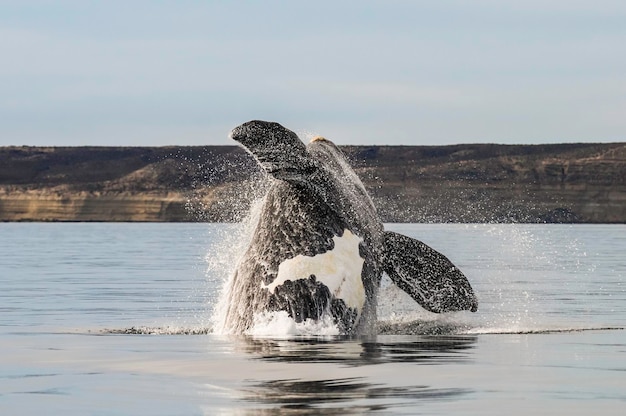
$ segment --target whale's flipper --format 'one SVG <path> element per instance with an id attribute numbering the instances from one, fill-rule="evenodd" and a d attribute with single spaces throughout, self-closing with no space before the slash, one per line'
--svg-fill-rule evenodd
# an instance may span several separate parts
<path id="1" fill-rule="evenodd" d="M 240 143 L 253 155 L 264 170 L 275 178 L 290 181 L 300 181 L 304 177 L 313 173 L 318 169 L 317 162 L 311 157 L 304 144 L 293 131 L 287 129 L 278 123 L 254 120 L 245 123 L 233 129 L 230 134 L 231 138 Z"/>
<path id="2" fill-rule="evenodd" d="M 384 237 L 384 253 L 383 268 L 395 284 L 407 293 L 423 307 L 429 311 L 437 313 L 453 311 L 467 310 L 476 311 L 478 305 L 476 297 L 469 282 L 459 269 L 455 266 L 443 255 L 421 242 L 403 235 L 386 231 Z"/>

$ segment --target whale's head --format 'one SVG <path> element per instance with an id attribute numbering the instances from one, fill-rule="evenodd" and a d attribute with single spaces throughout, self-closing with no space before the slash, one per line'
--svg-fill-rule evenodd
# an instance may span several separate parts
<path id="1" fill-rule="evenodd" d="M 238 142 L 255 158 L 264 171 L 277 178 L 285 180 L 297 179 L 304 174 L 309 174 L 316 169 L 315 163 L 311 159 L 304 144 L 294 132 L 275 122 L 254 120 L 245 123 L 235 128 L 230 132 L 229 137 Z"/>

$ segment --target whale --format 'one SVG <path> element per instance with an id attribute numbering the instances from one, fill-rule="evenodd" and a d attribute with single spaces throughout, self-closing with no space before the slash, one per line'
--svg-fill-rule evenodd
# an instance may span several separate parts
<path id="1" fill-rule="evenodd" d="M 276 122 L 254 120 L 242 124 L 231 131 L 229 136 L 243 147 L 256 161 L 269 183 L 249 243 L 230 278 L 226 292 L 226 311 L 222 322 L 225 333 L 247 334 L 253 326 L 256 318 L 265 313 L 283 313 L 297 323 L 312 321 L 326 321 L 335 325 L 339 334 L 360 335 L 375 334 L 377 319 L 377 299 L 382 276 L 385 272 L 394 284 L 409 295 L 426 310 L 437 313 L 468 310 L 477 311 L 477 298 L 467 278 L 447 257 L 420 241 L 398 233 L 386 231 L 370 196 L 343 151 L 330 140 L 317 136 L 305 145 L 297 134 Z"/>

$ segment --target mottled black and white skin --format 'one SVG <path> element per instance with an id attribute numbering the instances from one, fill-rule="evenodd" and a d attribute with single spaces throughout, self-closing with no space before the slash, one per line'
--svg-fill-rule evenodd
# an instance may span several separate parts
<path id="1" fill-rule="evenodd" d="M 264 199 L 259 219 L 249 245 L 229 283 L 226 294 L 227 310 L 224 319 L 224 331 L 231 333 L 245 333 L 252 327 L 255 315 L 260 313 L 284 311 L 296 322 L 311 320 L 331 319 L 342 334 L 370 334 L 375 331 L 377 294 L 383 272 L 427 310 L 441 312 L 477 309 L 477 300 L 467 279 L 447 258 L 421 242 L 399 234 L 385 231 L 371 199 L 341 150 L 330 141 L 318 136 L 305 146 L 295 133 L 274 122 L 250 121 L 232 130 L 231 137 L 242 145 L 256 160 L 262 169 L 271 177 L 272 183 Z"/>

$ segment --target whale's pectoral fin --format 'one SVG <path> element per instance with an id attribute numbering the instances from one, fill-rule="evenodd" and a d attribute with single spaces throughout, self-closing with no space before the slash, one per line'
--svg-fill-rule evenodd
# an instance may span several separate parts
<path id="1" fill-rule="evenodd" d="M 253 120 L 245 123 L 233 129 L 230 133 L 230 137 L 244 146 L 250 152 L 265 171 L 276 178 L 289 181 L 296 181 L 315 172 L 318 168 L 315 160 L 311 158 L 304 144 L 294 132 L 275 122 Z"/>
<path id="2" fill-rule="evenodd" d="M 443 255 L 420 241 L 392 232 L 385 232 L 384 260 L 383 262 L 384 270 L 396 285 L 407 293 L 423 307 L 429 311 L 437 313 L 453 311 L 468 310 L 475 312 L 477 308 L 477 299 L 469 282 L 462 272 Z"/>

